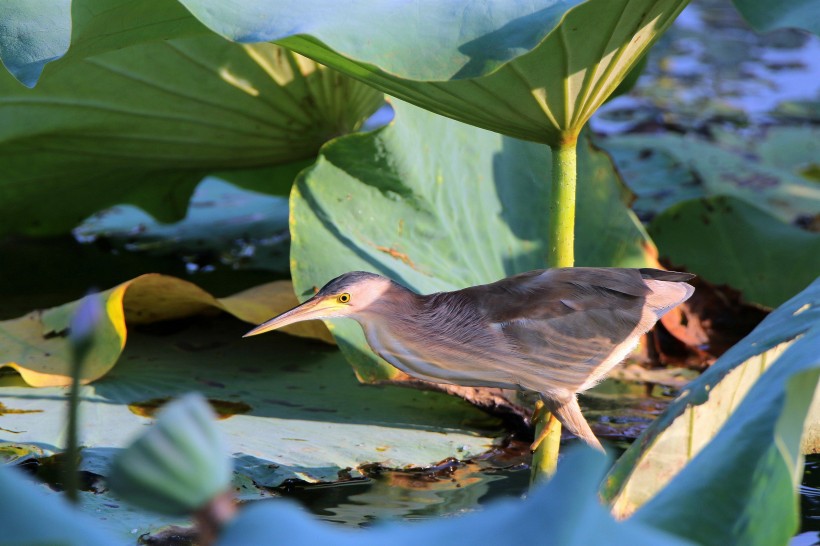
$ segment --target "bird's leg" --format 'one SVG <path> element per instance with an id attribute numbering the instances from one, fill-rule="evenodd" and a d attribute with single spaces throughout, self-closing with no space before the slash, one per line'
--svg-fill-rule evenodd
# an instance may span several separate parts
<path id="1" fill-rule="evenodd" d="M 560 423 L 552 413 L 547 412 L 542 401 L 537 401 L 532 420 L 534 422 L 543 418 L 545 413 L 549 413 L 547 424 L 542 429 L 531 445 L 530 450 L 531 452 L 535 452 L 544 439 L 549 436 L 557 426 L 560 426 Z"/>

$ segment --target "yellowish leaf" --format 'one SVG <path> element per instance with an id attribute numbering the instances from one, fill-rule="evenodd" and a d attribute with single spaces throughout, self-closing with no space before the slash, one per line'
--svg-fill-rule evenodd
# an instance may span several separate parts
<path id="1" fill-rule="evenodd" d="M 95 336 L 95 342 L 83 365 L 81 376 L 85 384 L 103 377 L 116 363 L 126 343 L 128 324 L 135 325 L 182 318 L 203 313 L 225 311 L 244 321 L 254 324 L 262 322 L 298 304 L 290 281 L 277 281 L 258 286 L 225 298 L 216 298 L 192 283 L 178 278 L 156 274 L 145 274 L 98 294 L 106 312 Z M 9 366 L 18 371 L 26 383 L 34 387 L 63 386 L 70 384 L 70 346 L 67 337 L 69 323 L 80 300 L 42 311 L 34 311 L 20 318 L 0 322 L 0 354 L 5 355 L 0 367 Z M 293 335 L 318 339 L 328 343 L 334 343 L 331 334 L 321 322 L 315 321 L 295 325 L 283 330 Z"/>

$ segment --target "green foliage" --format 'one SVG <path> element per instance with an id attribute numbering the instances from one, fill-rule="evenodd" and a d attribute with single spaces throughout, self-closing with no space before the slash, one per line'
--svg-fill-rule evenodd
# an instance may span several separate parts
<path id="1" fill-rule="evenodd" d="M 733 0 L 735 6 L 749 23 L 752 27 L 761 32 L 767 32 L 782 28 L 797 28 L 806 30 L 820 36 L 820 12 L 816 3 L 812 0 L 781 0 L 777 2 L 773 2 L 766 0 Z"/>
<path id="2" fill-rule="evenodd" d="M 34 91 L 23 88 L 7 74 L 0 74 L 0 228 L 0 233 L 54 234 L 67 231 L 93 212 L 118 203 L 134 203 L 164 222 L 183 217 L 191 191 L 206 173 L 294 164 L 301 168 L 328 139 L 355 130 L 382 102 L 381 93 L 274 45 L 239 46 L 212 35 L 140 45 L 72 63 L 45 79 Z M 288 192 L 294 169 L 269 172 L 268 189 Z"/>
<path id="3" fill-rule="evenodd" d="M 343 137 L 324 147 L 315 167 L 302 174 L 291 196 L 292 273 L 297 294 L 305 297 L 339 274 L 353 270 L 367 270 L 384 274 L 424 294 L 494 281 L 512 274 L 546 266 L 550 157 L 548 148 L 520 141 L 455 122 L 396 101 L 394 123 L 376 132 Z M 585 182 L 578 196 L 578 218 L 575 253 L 577 265 L 642 267 L 652 264 L 651 245 L 641 227 L 622 201 L 618 179 L 607 156 L 591 147 L 584 139 L 579 146 L 579 178 Z M 367 347 L 359 326 L 351 321 L 333 323 L 333 333 L 360 376 L 369 381 L 392 377 L 395 369 L 376 358 Z"/>
<path id="4" fill-rule="evenodd" d="M 274 5 L 257 0 L 247 0 L 229 5 L 214 0 L 181 0 L 194 15 L 219 34 L 241 42 L 274 41 L 371 84 L 389 94 L 445 116 L 500 133 L 557 146 L 566 135 L 577 136 L 586 121 L 626 77 L 645 52 L 685 6 L 687 0 L 621 0 L 509 2 L 489 8 L 469 2 L 424 2 L 422 6 L 395 1 L 364 4 L 354 9 L 342 4 L 329 8 L 321 2 L 280 2 Z M 335 25 L 340 16 L 352 21 L 349 25 Z"/>
<path id="5" fill-rule="evenodd" d="M 751 334 L 731 349 L 697 379 L 691 382 L 683 393 L 618 460 L 603 484 L 604 496 L 614 504 L 615 512 L 625 516 L 647 502 L 635 517 L 659 523 L 665 528 L 703 544 L 783 544 L 796 530 L 797 510 L 794 495 L 802 470 L 801 435 L 820 372 L 820 279 L 768 316 Z"/>
<path id="6" fill-rule="evenodd" d="M 820 187 L 801 171 L 809 171 L 818 154 L 818 131 L 807 128 L 784 128 L 769 130 L 746 140 L 724 131 L 717 132 L 716 142 L 689 135 L 684 136 L 668 133 L 657 135 L 625 135 L 601 139 L 601 146 L 610 153 L 628 185 L 639 197 L 634 207 L 645 215 L 654 215 L 679 202 L 697 197 L 730 196 L 765 210 L 786 222 L 794 222 L 802 218 L 820 215 Z"/>
<path id="7" fill-rule="evenodd" d="M 815 393 L 820 375 L 820 279 L 769 316 L 755 331 L 733 348 L 690 389 L 695 393 L 709 380 L 751 357 L 779 343 L 792 342 L 754 385 L 726 421 L 718 435 L 662 490 L 635 514 L 634 519 L 652 524 L 704 545 L 740 544 L 761 545 L 787 544 L 797 530 L 799 510 L 795 496 L 804 468 L 800 445 L 804 421 Z M 684 402 L 680 402 L 667 413 L 667 418 L 653 424 L 655 430 L 660 429 Z"/>
<path id="8" fill-rule="evenodd" d="M 782 222 L 758 208 L 731 197 L 713 197 L 684 202 L 669 209 L 654 219 L 649 230 L 664 256 L 674 265 L 695 273 L 714 284 L 726 284 L 741 291 L 743 300 L 774 308 L 814 280 L 820 270 L 820 235 Z"/>
<path id="9" fill-rule="evenodd" d="M 46 63 L 54 62 L 61 67 L 76 60 L 137 44 L 210 33 L 177 2 L 162 0 L 67 0 L 52 1 L 6 0 L 0 6 L 0 59 L 9 71 L 24 85 L 32 87 L 36 84 Z"/>
<path id="10" fill-rule="evenodd" d="M 495 2 L 377 2 L 165 0 L 6 0 L 0 7 L 0 59 L 11 74 L 0 73 L 0 233 L 63 234 L 87 216 L 114 203 L 134 203 L 162 222 L 182 218 L 193 186 L 211 172 L 266 193 L 285 195 L 296 173 L 309 165 L 291 194 L 292 271 L 300 296 L 351 268 L 379 271 L 425 293 L 481 283 L 547 264 L 548 183 L 552 157 L 547 150 L 395 103 L 396 122 L 374 133 L 349 135 L 382 101 L 381 93 L 297 55 L 306 55 L 411 103 L 475 126 L 554 146 L 570 143 L 685 5 L 687 0 L 550 0 Z M 83 470 L 107 477 L 112 454 L 147 424 L 156 406 L 183 391 L 201 389 L 225 419 L 213 426 L 202 402 L 182 401 L 116 462 L 110 483 L 139 504 L 176 514 L 192 511 L 226 488 L 231 474 L 217 428 L 227 435 L 239 481 L 252 499 L 288 479 L 328 483 L 368 462 L 416 466 L 479 453 L 491 446 L 497 424 L 460 401 L 437 394 L 359 386 L 336 351 L 280 336 L 240 343 L 241 325 L 216 321 L 162 338 L 131 330 L 121 364 L 112 369 L 125 344 L 125 315 L 169 319 L 221 308 L 247 320 L 271 294 L 262 290 L 228 304 L 189 284 L 152 276 L 126 298 L 126 283 L 104 294 L 107 311 L 101 352 L 90 354 L 95 383 L 81 388 Z M 441 543 L 503 535 L 517 542 L 587 544 L 601 539 L 627 543 L 784 544 L 797 526 L 794 489 L 800 473 L 799 434 L 820 373 L 817 283 L 785 305 L 690 388 L 619 462 L 606 487 L 624 513 L 643 505 L 634 518 L 618 525 L 596 501 L 594 490 L 602 464 L 585 452 L 567 456 L 556 479 L 523 504 L 512 502 L 480 514 L 408 528 L 397 525 L 363 535 L 327 528 L 279 505 L 261 505 L 243 513 L 223 538 L 227 545 L 297 538 L 309 543 Z M 751 302 L 774 307 L 811 281 L 820 267 L 817 235 L 788 224 L 815 221 L 820 212 L 814 131 L 801 127 L 779 142 L 766 139 L 749 147 L 761 162 L 733 152 L 731 137 L 716 131 L 718 144 L 664 135 L 619 142 L 643 173 L 657 167 L 636 185 L 663 255 L 714 282 L 731 284 Z M 51 455 L 62 447 L 64 392 L 70 346 L 64 337 L 74 303 L 0 324 L 2 359 L 45 388 L 34 392 L 13 375 L 0 376 L 1 395 L 15 404 L 3 419 L 3 458 Z M 623 202 L 626 197 L 609 159 L 582 138 L 578 160 L 577 265 L 654 266 L 653 244 Z M 0 469 L 0 529 L 28 542 L 115 543 L 49 494 Z M 819 32 L 812 4 L 799 0 L 772 5 L 756 0 L 735 0 L 746 17 L 760 29 L 798 25 Z M 370 353 L 356 324 L 340 323 L 334 332 L 361 379 L 391 378 L 395 371 Z M 106 494 L 82 493 L 109 522 L 130 511 L 98 503 Z M 671 192 L 666 176 L 677 163 L 689 169 Z M 645 148 L 655 154 L 642 164 Z"/>

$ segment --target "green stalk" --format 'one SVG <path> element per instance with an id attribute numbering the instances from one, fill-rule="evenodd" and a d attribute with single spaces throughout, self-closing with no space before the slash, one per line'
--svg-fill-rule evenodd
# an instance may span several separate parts
<path id="1" fill-rule="evenodd" d="M 67 443 L 63 463 L 63 482 L 67 499 L 71 502 L 76 504 L 79 500 L 79 467 L 80 459 L 78 430 L 79 390 L 80 392 L 83 364 L 94 346 L 95 333 L 100 323 L 104 311 L 102 304 L 97 295 L 89 294 L 78 305 L 71 319 L 68 331 L 68 341 L 71 351 L 71 383 L 68 406 L 67 433 Z"/>
<path id="2" fill-rule="evenodd" d="M 79 457 L 78 434 L 78 414 L 81 373 L 84 356 L 77 348 L 73 346 L 72 357 L 72 378 L 68 406 L 67 443 L 63 465 L 64 476 L 63 478 L 66 498 L 72 503 L 79 503 Z"/>
<path id="3" fill-rule="evenodd" d="M 549 227 L 548 238 L 550 251 L 547 257 L 548 267 L 572 267 L 574 263 L 574 238 L 576 195 L 576 137 L 571 140 L 567 139 L 558 146 L 552 148 L 552 180 L 549 210 Z"/>
<path id="4" fill-rule="evenodd" d="M 552 147 L 552 177 L 549 210 L 549 227 L 548 238 L 549 250 L 547 258 L 548 267 L 572 267 L 574 263 L 574 237 L 577 170 L 576 161 L 576 150 L 577 136 L 568 137 L 557 146 Z M 560 446 L 561 424 L 554 419 L 548 434 L 534 452 L 531 467 L 531 485 L 547 480 L 555 473 Z M 535 429 L 535 437 L 538 438 L 544 428 L 548 426 L 551 417 L 550 412 L 536 412 Z"/>

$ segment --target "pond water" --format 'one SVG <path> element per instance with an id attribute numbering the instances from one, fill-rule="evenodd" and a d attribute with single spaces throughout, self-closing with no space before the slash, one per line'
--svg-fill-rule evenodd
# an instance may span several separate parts
<path id="1" fill-rule="evenodd" d="M 287 484 L 277 490 L 283 497 L 295 500 L 315 515 L 326 521 L 355 526 L 367 526 L 375 523 L 399 519 L 414 520 L 440 516 L 450 516 L 474 510 L 481 506 L 500 498 L 522 496 L 529 487 L 529 443 L 512 440 L 505 446 L 487 454 L 481 458 L 467 463 L 449 459 L 432 468 L 415 470 L 389 470 L 377 467 L 363 468 L 366 478 L 347 482 L 339 486 L 308 486 L 296 484 Z"/>
<path id="2" fill-rule="evenodd" d="M 800 488 L 801 526 L 800 532 L 792 541 L 792 546 L 813 546 L 820 545 L 820 455 L 811 455 L 806 457 L 804 471 L 803 482 Z"/>

